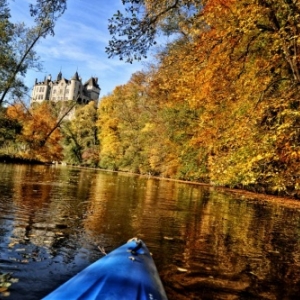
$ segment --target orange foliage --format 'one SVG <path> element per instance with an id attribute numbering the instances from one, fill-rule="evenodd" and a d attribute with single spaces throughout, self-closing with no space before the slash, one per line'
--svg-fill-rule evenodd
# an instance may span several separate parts
<path id="1" fill-rule="evenodd" d="M 20 145 L 22 144 L 19 155 L 27 159 L 33 159 L 45 162 L 59 161 L 62 157 L 62 149 L 60 142 L 62 137 L 59 129 L 57 126 L 57 121 L 53 116 L 47 103 L 42 103 L 42 104 L 33 109 L 25 111 L 24 107 L 21 105 L 17 105 L 8 107 L 7 112 L 8 117 L 19 121 L 22 125 L 22 131 L 18 138 Z"/>
<path id="2" fill-rule="evenodd" d="M 6 116 L 12 120 L 19 120 L 20 122 L 24 121 L 26 117 L 26 113 L 23 105 L 22 104 L 18 104 L 10 106 L 9 106 L 6 111 Z"/>
<path id="3" fill-rule="evenodd" d="M 238 0 L 207 0 L 189 25 L 183 23 L 179 25 L 184 31 L 184 36 L 170 44 L 163 52 L 158 54 L 159 63 L 144 74 L 148 79 L 139 74 L 140 81 L 131 80 L 128 84 L 115 90 L 113 95 L 107 97 L 100 113 L 102 132 L 101 149 L 118 147 L 118 161 L 128 158 L 127 165 L 134 162 L 136 155 L 126 156 L 129 148 L 138 155 L 143 154 L 139 169 L 171 177 L 206 181 L 214 184 L 235 187 L 243 187 L 256 190 L 300 196 L 300 140 L 299 133 L 300 117 L 299 112 L 300 54 L 300 6 L 298 2 L 279 0 L 254 1 Z M 108 145 L 109 131 L 102 130 L 107 126 L 118 143 Z M 157 1 L 149 0 L 146 7 L 153 7 Z M 163 1 L 156 10 L 161 10 L 167 2 Z M 109 102 L 111 115 L 104 108 Z M 108 127 L 111 122 L 116 125 Z"/>

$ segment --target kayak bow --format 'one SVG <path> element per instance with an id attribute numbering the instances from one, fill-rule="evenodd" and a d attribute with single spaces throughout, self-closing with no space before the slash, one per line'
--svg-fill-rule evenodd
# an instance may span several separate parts
<path id="1" fill-rule="evenodd" d="M 154 262 L 148 249 L 143 241 L 137 238 L 133 238 L 123 245 L 113 251 L 106 256 L 100 259 L 76 275 L 47 296 L 43 300 L 62 300 L 66 299 L 71 300 L 79 299 L 92 300 L 97 299 L 106 300 L 110 299 L 121 300 L 167 300 L 166 294 L 159 276 Z"/>

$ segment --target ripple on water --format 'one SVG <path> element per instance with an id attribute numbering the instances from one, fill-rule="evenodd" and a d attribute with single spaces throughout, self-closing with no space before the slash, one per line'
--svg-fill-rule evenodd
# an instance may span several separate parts
<path id="1" fill-rule="evenodd" d="M 6 178 L 0 184 L 0 265 L 5 266 L 1 269 L 8 272 L 15 268 L 14 275 L 21 280 L 12 289 L 12 299 L 39 299 L 87 265 L 102 256 L 97 246 L 103 247 L 109 252 L 130 238 L 136 236 L 143 238 L 152 253 L 166 288 L 170 300 L 185 299 L 284 299 L 279 296 L 286 294 L 285 299 L 294 299 L 300 293 L 300 269 L 299 206 L 289 207 L 276 203 L 260 202 L 256 200 L 243 198 L 214 190 L 192 185 L 177 184 L 173 182 L 155 180 L 122 174 L 101 172 L 96 170 L 48 167 L 6 167 L 3 174 L 0 164 L 0 175 Z"/>

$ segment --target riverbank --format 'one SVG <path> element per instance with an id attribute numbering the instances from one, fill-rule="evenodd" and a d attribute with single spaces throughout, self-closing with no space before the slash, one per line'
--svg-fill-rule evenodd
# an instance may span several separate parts
<path id="1" fill-rule="evenodd" d="M 32 164 L 38 164 L 42 165 L 43 164 L 48 164 L 34 159 L 28 159 L 20 157 L 7 155 L 5 154 L 0 154 L 0 162 L 3 163 L 15 163 Z"/>

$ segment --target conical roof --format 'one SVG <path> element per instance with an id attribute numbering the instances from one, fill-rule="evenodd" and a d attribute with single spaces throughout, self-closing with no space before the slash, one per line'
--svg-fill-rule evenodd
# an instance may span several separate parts
<path id="1" fill-rule="evenodd" d="M 71 79 L 72 80 L 80 81 L 77 70 L 74 75 Z"/>
<path id="2" fill-rule="evenodd" d="M 57 81 L 60 81 L 62 78 L 62 72 L 60 71 L 57 76 Z"/>
<path id="3" fill-rule="evenodd" d="M 85 86 L 89 85 L 100 89 L 99 85 L 98 84 L 96 78 L 92 77 L 87 81 L 85 82 L 84 86 Z"/>

